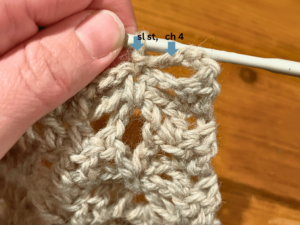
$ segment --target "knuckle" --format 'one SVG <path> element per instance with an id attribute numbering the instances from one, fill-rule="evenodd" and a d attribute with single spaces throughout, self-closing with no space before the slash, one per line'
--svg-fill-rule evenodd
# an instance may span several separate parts
<path id="1" fill-rule="evenodd" d="M 64 68 L 62 63 L 55 52 L 45 44 L 40 41 L 36 41 L 38 42 L 24 44 L 23 51 L 23 58 L 24 66 L 22 66 L 21 71 L 22 78 L 24 79 L 29 90 L 31 92 L 43 103 L 46 105 L 51 106 L 51 102 L 55 99 L 59 97 L 70 93 L 69 87 L 71 82 L 67 73 Z"/>

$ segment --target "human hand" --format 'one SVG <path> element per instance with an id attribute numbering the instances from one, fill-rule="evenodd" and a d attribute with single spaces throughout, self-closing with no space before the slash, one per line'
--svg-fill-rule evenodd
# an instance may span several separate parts
<path id="1" fill-rule="evenodd" d="M 119 54 L 123 46 L 125 36 L 125 32 L 130 33 L 136 32 L 137 28 L 132 6 L 130 0 L 0 0 L 0 125 L 0 160 L 26 130 L 35 122 L 74 95 L 114 61 Z M 47 27 L 38 33 L 38 26 Z"/>

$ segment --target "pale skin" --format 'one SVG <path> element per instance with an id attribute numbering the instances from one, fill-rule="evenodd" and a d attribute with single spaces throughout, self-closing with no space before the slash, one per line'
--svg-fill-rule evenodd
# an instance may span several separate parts
<path id="1" fill-rule="evenodd" d="M 130 0 L 0 0 L 0 125 L 0 159 L 3 157 L 29 127 L 43 116 L 50 112 L 74 95 L 91 81 L 106 68 L 114 62 L 118 63 L 125 37 L 125 33 L 136 33 L 137 27 L 133 10 Z M 46 28 L 39 32 L 39 27 Z"/>

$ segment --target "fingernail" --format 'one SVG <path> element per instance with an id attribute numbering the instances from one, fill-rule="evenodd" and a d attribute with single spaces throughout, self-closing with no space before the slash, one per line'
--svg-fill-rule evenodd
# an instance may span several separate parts
<path id="1" fill-rule="evenodd" d="M 113 13 L 107 10 L 103 10 L 92 14 L 88 17 L 77 27 L 76 32 L 79 38 L 87 50 L 91 55 L 93 57 L 98 59 L 103 57 L 117 50 L 124 46 L 125 32 L 124 26 L 120 19 Z"/>

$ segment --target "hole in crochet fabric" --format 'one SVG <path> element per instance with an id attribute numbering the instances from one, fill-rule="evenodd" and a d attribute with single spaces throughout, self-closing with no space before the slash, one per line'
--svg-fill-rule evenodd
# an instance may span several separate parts
<path id="1" fill-rule="evenodd" d="M 110 116 L 109 114 L 103 114 L 98 120 L 91 122 L 90 123 L 91 126 L 95 132 L 97 132 L 102 129 L 106 127 L 104 126 L 106 126 Z"/>
<path id="2" fill-rule="evenodd" d="M 137 116 L 141 115 L 141 109 L 137 108 L 135 108 L 132 115 Z"/>
<path id="3" fill-rule="evenodd" d="M 35 122 L 37 123 L 33 124 L 33 128 L 38 134 L 42 135 L 44 132 L 44 126 L 39 122 Z"/>
<path id="4" fill-rule="evenodd" d="M 96 188 L 92 188 L 94 189 L 90 190 L 90 194 L 93 198 L 95 196 Z"/>
<path id="5" fill-rule="evenodd" d="M 63 125 L 67 131 L 68 130 L 70 129 L 70 125 L 66 123 L 63 123 Z"/>
<path id="6" fill-rule="evenodd" d="M 119 200 L 123 195 L 124 197 L 124 191 L 126 191 L 126 189 L 123 183 L 117 183 L 113 184 L 102 184 L 106 191 L 108 192 L 109 196 L 109 205 L 115 205 Z"/>
<path id="7" fill-rule="evenodd" d="M 163 72 L 166 72 L 171 74 L 175 77 L 177 78 L 182 77 L 190 77 L 195 74 L 195 71 L 191 68 L 189 68 L 181 66 L 176 66 L 172 67 L 160 70 Z"/>
<path id="8" fill-rule="evenodd" d="M 172 75 L 177 78 L 182 77 L 190 77 L 195 74 L 195 72 L 192 68 L 181 66 L 174 66 L 164 69 L 159 69 L 163 72 L 166 72 L 171 74 Z M 157 56 L 162 54 L 159 53 L 149 52 L 147 52 L 149 51 L 145 52 L 149 55 Z"/>
<path id="9" fill-rule="evenodd" d="M 169 181 L 173 180 L 171 176 L 170 176 L 165 173 L 164 173 L 160 175 L 161 178 L 165 180 L 171 180 Z"/>
<path id="10" fill-rule="evenodd" d="M 134 196 L 133 201 L 137 203 L 143 203 L 148 204 L 149 203 L 146 199 L 144 194 L 142 194 Z"/>
<path id="11" fill-rule="evenodd" d="M 188 123 L 188 129 L 190 130 L 194 129 L 197 125 L 196 119 L 195 116 L 192 116 L 187 119 L 186 118 L 186 122 Z"/>
<path id="12" fill-rule="evenodd" d="M 142 129 L 144 122 L 141 116 L 140 117 L 141 111 L 140 109 L 135 109 L 132 114 L 128 123 L 125 129 L 124 136 L 123 134 L 122 141 L 132 149 L 130 150 L 134 150 L 138 144 L 139 144 L 142 139 Z"/>
<path id="13" fill-rule="evenodd" d="M 166 89 L 167 92 L 173 96 L 175 96 L 176 95 L 175 91 L 170 89 Z"/>
<path id="14" fill-rule="evenodd" d="M 197 176 L 192 176 L 190 177 L 193 182 L 196 183 L 199 181 L 199 177 Z"/>
<path id="15" fill-rule="evenodd" d="M 173 155 L 169 153 L 164 151 L 161 149 L 160 149 L 157 154 L 157 156 L 161 157 L 164 156 L 170 158 L 174 157 L 173 156 Z"/>
<path id="16" fill-rule="evenodd" d="M 176 95 L 175 91 L 171 89 L 162 89 L 160 88 L 159 84 L 155 86 L 155 88 L 160 89 L 162 90 L 160 91 L 165 92 L 166 92 L 171 95 L 174 96 Z"/>
<path id="17" fill-rule="evenodd" d="M 118 219 L 111 220 L 103 224 L 104 225 L 132 225 L 132 224 L 124 219 L 122 219 L 118 218 Z"/>
<path id="18" fill-rule="evenodd" d="M 52 168 L 53 163 L 48 161 L 49 160 L 43 159 L 42 158 L 40 162 L 41 164 L 41 165 L 49 169 L 51 169 L 51 166 Z M 80 165 L 70 162 L 68 163 L 68 167 L 65 168 L 72 169 L 77 169 L 79 166 Z"/>
<path id="19" fill-rule="evenodd" d="M 52 163 L 44 159 L 42 159 L 41 162 L 41 164 L 49 169 L 52 167 Z"/>
<path id="20" fill-rule="evenodd" d="M 137 81 L 140 76 L 139 74 L 138 76 L 134 77 L 133 80 L 134 82 L 138 82 Z"/>
<path id="21" fill-rule="evenodd" d="M 147 56 L 148 55 L 157 56 L 161 55 L 161 53 L 152 52 L 148 51 L 146 51 Z"/>

